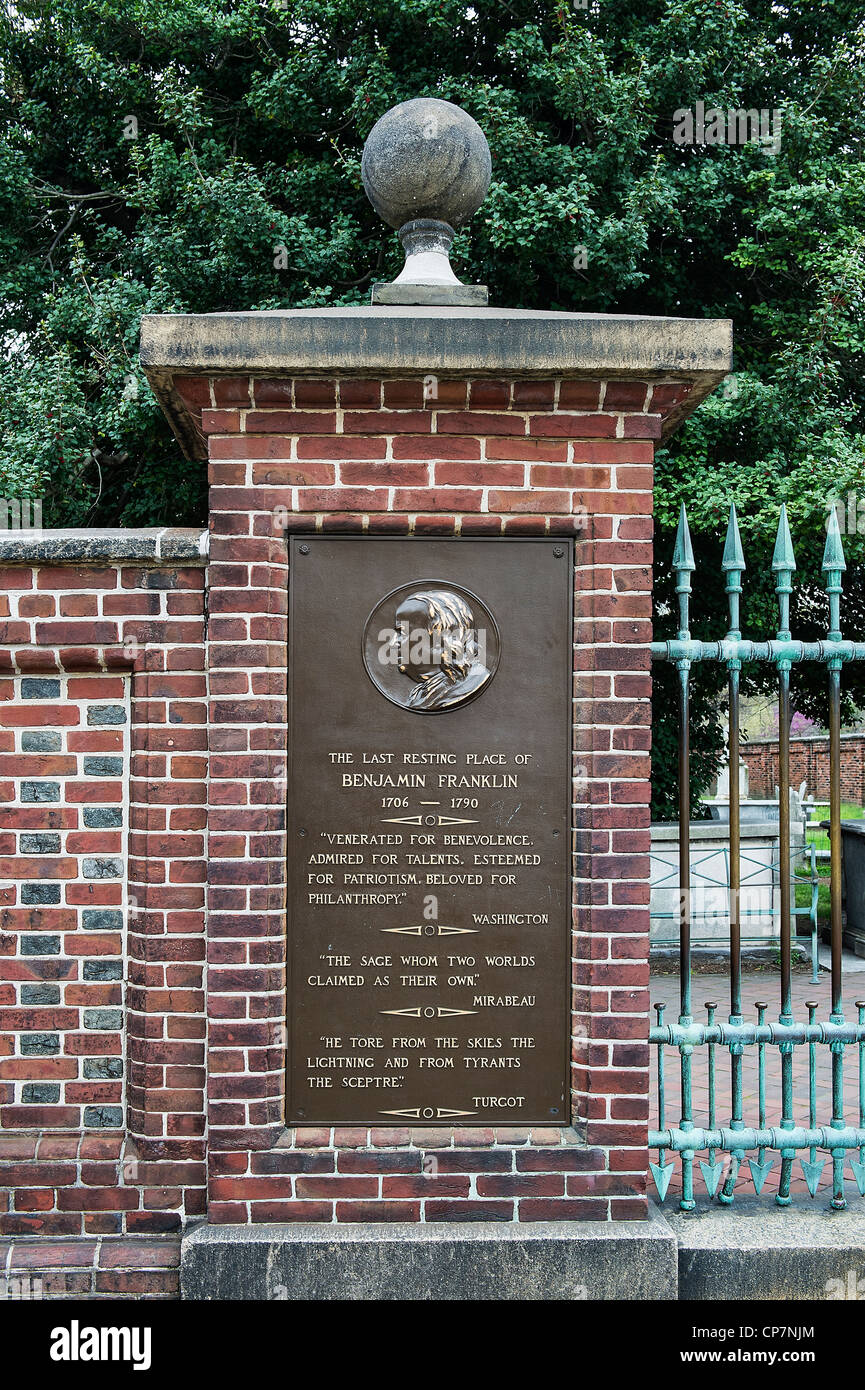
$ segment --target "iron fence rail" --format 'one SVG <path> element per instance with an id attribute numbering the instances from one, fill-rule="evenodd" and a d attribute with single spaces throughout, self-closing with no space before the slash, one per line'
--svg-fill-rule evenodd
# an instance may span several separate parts
<path id="1" fill-rule="evenodd" d="M 797 642 L 790 631 L 790 602 L 795 561 L 786 510 L 782 504 L 772 565 L 779 608 L 777 636 L 761 643 L 741 638 L 740 601 L 745 563 L 735 508 L 731 507 L 722 564 L 729 615 L 728 631 L 721 641 L 704 642 L 693 639 L 689 630 L 691 579 L 695 564 L 685 507 L 681 511 L 673 558 L 680 625 L 676 639 L 651 644 L 652 658 L 674 663 L 679 674 L 679 955 L 680 1011 L 677 1025 L 664 1023 L 664 1005 L 656 1005 L 658 1020 L 648 1036 L 657 1049 L 658 1125 L 649 1131 L 649 1148 L 658 1150 L 658 1162 L 649 1164 L 661 1201 L 665 1199 L 675 1165 L 664 1156 L 678 1153 L 682 1170 L 681 1209 L 694 1208 L 694 1166 L 697 1161 L 709 1195 L 729 1204 L 746 1157 L 755 1191 L 759 1194 L 776 1159 L 765 1155 L 775 1150 L 781 1161 L 776 1203 L 789 1206 L 793 1165 L 798 1157 L 809 1193 L 814 1197 L 826 1161 L 832 1164 L 832 1207 L 845 1207 L 844 1170 L 848 1160 L 860 1195 L 865 1196 L 865 1001 L 856 1001 L 858 1021 L 846 1021 L 843 1008 L 841 875 L 840 678 L 845 663 L 865 660 L 865 643 L 844 640 L 840 628 L 840 600 L 845 562 L 836 512 L 830 514 L 822 566 L 829 603 L 829 627 L 824 641 Z M 741 855 L 739 778 L 730 776 L 729 966 L 730 1006 L 728 1023 L 715 1022 L 716 1003 L 707 1004 L 707 1024 L 696 1022 L 692 1015 L 689 698 L 691 665 L 708 661 L 726 665 L 728 684 L 728 749 L 731 769 L 738 769 L 740 734 L 740 675 L 745 662 L 772 663 L 778 672 L 779 784 L 780 1008 L 777 1024 L 765 1020 L 769 1004 L 757 1003 L 758 1022 L 746 1022 L 742 1014 Z M 828 1021 L 816 1021 L 817 1004 L 808 1003 L 809 1022 L 796 1022 L 792 1008 L 793 882 L 790 830 L 790 672 L 794 662 L 825 663 L 829 690 L 831 921 L 831 1007 Z M 781 1076 L 781 1121 L 777 1126 L 766 1125 L 766 1047 L 778 1050 Z M 681 1118 L 677 1127 L 666 1124 L 665 1050 L 677 1048 L 681 1090 Z M 844 1062 L 847 1047 L 858 1048 L 859 1126 L 847 1125 L 844 1115 Z M 809 1049 L 808 1125 L 796 1123 L 793 1066 L 795 1048 Z M 832 1112 L 827 1124 L 817 1124 L 817 1047 L 830 1048 Z M 694 1051 L 708 1052 L 708 1124 L 695 1123 L 693 1084 Z M 731 1108 L 729 1125 L 717 1125 L 717 1048 L 730 1053 Z M 747 1049 L 756 1050 L 758 1090 L 757 1125 L 744 1122 L 743 1064 Z"/>

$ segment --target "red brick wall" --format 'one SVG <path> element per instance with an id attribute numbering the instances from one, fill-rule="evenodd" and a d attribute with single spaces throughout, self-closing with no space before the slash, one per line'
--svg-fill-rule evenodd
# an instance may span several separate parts
<path id="1" fill-rule="evenodd" d="M 795 787 L 806 781 L 809 795 L 829 800 L 829 742 L 826 738 L 790 739 L 790 761 L 791 783 Z M 772 798 L 779 783 L 778 741 L 766 740 L 742 745 L 741 756 L 748 768 L 750 796 L 759 799 Z M 843 800 L 859 806 L 865 806 L 865 734 L 843 734 L 841 741 L 841 794 Z"/>
<path id="2" fill-rule="evenodd" d="M 184 1218 L 204 1210 L 204 1039 L 203 994 L 207 717 L 204 645 L 204 572 L 200 565 L 118 563 L 9 565 L 0 570 L 0 1003 L 0 1235 L 95 1236 L 176 1231 Z"/>
<path id="3" fill-rule="evenodd" d="M 644 1216 L 648 1072 L 649 677 L 652 463 L 662 417 L 688 390 L 676 382 L 425 379 L 321 379 L 273 380 L 238 377 L 174 379 L 209 441 L 211 493 L 210 642 L 211 796 L 209 858 L 209 1216 L 213 1222 L 605 1218 Z M 286 529 L 419 535 L 576 534 L 573 1043 L 573 1126 L 538 1130 L 286 1129 L 284 1125 L 285 903 Z"/>
<path id="4" fill-rule="evenodd" d="M 144 1236 L 100 1236 L 70 1237 L 20 1237 L 0 1238 L 0 1297 L 18 1300 L 50 1299 L 175 1299 L 179 1297 L 180 1238 L 176 1235 Z"/>
<path id="5" fill-rule="evenodd" d="M 203 569 L 196 563 L 18 564 L 0 570 L 0 882 L 0 1235 L 73 1237 L 170 1232 L 204 1210 L 205 1074 L 208 1082 L 210 1220 L 517 1220 L 634 1218 L 645 1214 L 648 1065 L 648 796 L 652 458 L 663 418 L 687 390 L 674 382 L 249 379 L 179 379 L 211 448 L 211 558 L 206 613 Z M 286 530 L 396 534 L 575 535 L 573 1071 L 572 1125 L 539 1129 L 286 1129 L 284 1122 L 285 1010 Z M 204 1017 L 205 879 L 207 886 L 208 1012 Z M 40 750 L 29 736 L 43 731 L 60 736 Z M 96 1256 L 87 1267 L 92 1291 L 101 1277 Z M 39 903 L 32 887 L 54 886 Z M 21 688 L 24 678 L 57 684 Z"/>

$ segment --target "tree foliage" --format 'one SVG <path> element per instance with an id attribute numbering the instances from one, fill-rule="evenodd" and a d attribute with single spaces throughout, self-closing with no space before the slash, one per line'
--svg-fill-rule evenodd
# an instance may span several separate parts
<path id="1" fill-rule="evenodd" d="M 48 525 L 200 523 L 205 515 L 203 469 L 184 463 L 137 365 L 137 331 L 142 312 L 210 311 L 366 302 L 371 281 L 396 274 L 402 252 L 365 200 L 359 174 L 362 141 L 387 107 L 415 95 L 434 94 L 463 105 L 482 124 L 492 148 L 494 181 L 481 211 L 458 238 L 453 256 L 465 279 L 491 284 L 495 303 L 518 306 L 734 319 L 737 388 L 706 402 L 660 455 L 658 475 L 658 632 L 673 631 L 669 558 L 678 504 L 687 501 L 697 557 L 694 631 L 716 637 L 724 626 L 720 549 L 729 501 L 738 504 L 747 555 L 745 622 L 760 637 L 775 625 L 769 563 L 779 503 L 787 500 L 800 566 L 799 628 L 819 636 L 823 617 L 818 585 L 827 496 L 855 494 L 864 532 L 863 435 L 865 428 L 865 14 L 860 0 L 590 0 L 588 7 L 523 0 L 3 0 L 0 4 L 0 491 L 43 499 Z M 701 100 L 708 106 L 783 112 L 781 147 L 677 145 L 672 139 L 674 113 Z M 718 675 L 707 671 L 697 681 L 696 785 L 711 774 L 720 718 Z M 861 633 L 865 607 L 861 578 L 850 565 L 845 622 Z M 797 672 L 797 705 L 820 717 L 821 684 Z M 657 759 L 656 812 L 670 807 L 669 757 Z M 863 536 L 845 536 L 849 562 L 862 561 Z M 847 702 L 862 701 L 861 684 L 846 676 Z M 588 265 L 575 270 L 576 247 L 586 246 Z M 670 729 L 656 731 L 662 754 Z"/>

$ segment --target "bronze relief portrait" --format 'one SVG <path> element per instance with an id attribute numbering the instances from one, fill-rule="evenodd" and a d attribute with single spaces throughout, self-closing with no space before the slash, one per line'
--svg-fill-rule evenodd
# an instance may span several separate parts
<path id="1" fill-rule="evenodd" d="M 417 713 L 437 713 L 458 708 L 478 696 L 491 681 L 499 661 L 500 641 L 495 619 L 480 599 L 465 589 L 441 580 L 425 580 L 402 586 L 384 597 L 372 612 L 365 626 L 363 656 L 368 675 L 380 692 L 393 703 Z"/>

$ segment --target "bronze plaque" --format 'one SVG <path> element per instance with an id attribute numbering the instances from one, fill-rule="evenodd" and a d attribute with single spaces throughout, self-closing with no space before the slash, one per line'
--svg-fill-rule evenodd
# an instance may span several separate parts
<path id="1" fill-rule="evenodd" d="M 296 537 L 290 541 L 288 871 L 289 875 L 288 1124 L 467 1125 L 568 1123 L 570 908 L 571 546 L 566 540 L 463 540 Z"/>

